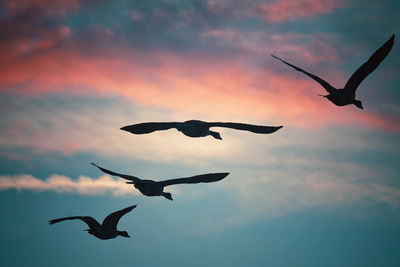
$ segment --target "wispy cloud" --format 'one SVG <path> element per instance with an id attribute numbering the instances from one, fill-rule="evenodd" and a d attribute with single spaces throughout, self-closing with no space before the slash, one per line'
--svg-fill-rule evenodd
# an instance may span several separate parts
<path id="1" fill-rule="evenodd" d="M 345 2 L 341 0 L 326 0 L 322 1 L 314 0 L 300 0 L 296 1 L 286 0 L 276 0 L 271 2 L 265 3 L 264 2 L 260 3 L 256 6 L 255 13 L 261 16 L 264 20 L 272 22 L 277 22 L 289 20 L 294 21 L 304 18 L 311 17 L 321 14 L 326 14 L 331 13 L 334 9 L 345 6 Z"/>
<path id="2" fill-rule="evenodd" d="M 292 213 L 317 207 L 328 209 L 341 207 L 341 210 L 351 210 L 351 217 L 364 216 L 378 216 L 379 208 L 382 204 L 391 209 L 394 213 L 400 209 L 400 187 L 395 185 L 386 179 L 387 174 L 381 170 L 346 163 L 338 164 L 320 161 L 320 168 L 304 170 L 304 164 L 286 164 L 277 168 L 272 165 L 268 165 L 268 170 L 249 169 L 237 167 L 231 174 L 228 180 L 219 182 L 212 185 L 192 186 L 172 186 L 167 189 L 184 202 L 189 203 L 203 199 L 205 195 L 218 198 L 217 202 L 220 202 L 219 196 L 223 196 L 223 203 L 229 203 L 229 211 L 222 216 L 219 210 L 211 208 L 211 212 L 216 214 L 212 224 L 207 225 L 208 230 L 222 227 L 237 226 L 247 222 L 283 216 Z M 77 179 L 73 179 L 60 175 L 52 175 L 44 180 L 25 174 L 27 175 L 12 175 L 0 176 L 0 190 L 10 190 L 51 191 L 61 193 L 72 193 L 90 196 L 109 194 L 118 197 L 131 194 L 140 195 L 131 185 L 127 185 L 123 179 L 114 179 L 107 175 L 96 178 L 82 176 Z M 307 166 L 312 165 L 309 160 Z M 380 174 L 386 178 L 382 179 Z"/>
<path id="3" fill-rule="evenodd" d="M 328 210 L 351 210 L 351 214 L 342 214 L 349 217 L 362 217 L 379 216 L 379 210 L 383 205 L 393 211 L 387 216 L 395 215 L 400 208 L 400 187 L 391 183 L 383 181 L 388 175 L 373 168 L 344 163 L 340 164 L 318 162 L 319 168 L 305 168 L 304 166 L 312 166 L 312 161 L 307 161 L 307 164 L 301 164 L 297 167 L 293 164 L 283 165 L 278 168 L 269 167 L 268 170 L 261 171 L 251 170 L 238 170 L 232 174 L 230 182 L 224 185 L 226 191 L 234 196 L 232 200 L 235 211 L 225 218 L 226 223 L 239 224 L 245 221 L 252 221 L 283 216 L 283 215 L 316 208 L 322 208 Z"/>
<path id="4" fill-rule="evenodd" d="M 316 149 L 321 153 L 328 153 L 333 150 L 340 150 L 342 154 L 357 151 L 368 152 L 376 147 L 388 152 L 394 151 L 393 141 L 390 146 L 378 138 L 375 131 L 357 127 L 347 129 L 335 126 L 322 128 L 315 125 L 305 130 L 283 122 L 284 128 L 270 135 L 261 135 L 221 128 L 214 128 L 222 134 L 222 142 L 211 137 L 197 138 L 188 138 L 174 129 L 136 136 L 118 129 L 123 126 L 145 121 L 183 121 L 192 118 L 196 119 L 225 121 L 232 120 L 232 116 L 228 115 L 203 114 L 204 116 L 194 116 L 190 113 L 182 113 L 148 107 L 130 105 L 128 101 L 118 98 L 96 100 L 83 97 L 66 97 L 44 96 L 28 98 L 7 96 L 0 97 L 0 104 L 3 108 L 3 115 L 0 119 L 0 146 L 6 150 L 15 149 L 27 149 L 35 154 L 58 153 L 70 156 L 76 153 L 89 153 L 107 157 L 122 158 L 127 157 L 132 160 L 144 160 L 154 162 L 173 162 L 198 166 L 218 161 L 229 163 L 248 163 L 262 165 L 281 154 L 281 149 Z M 234 120 L 258 124 L 275 124 L 270 119 L 255 119 L 249 116 L 237 116 Z M 343 115 L 342 119 L 352 121 L 343 114 L 350 110 L 346 110 L 337 114 Z M 316 116 L 321 116 L 320 121 L 325 117 L 315 109 Z M 277 153 L 270 153 L 271 149 Z M 311 104 L 308 109 L 314 108 Z"/>
<path id="5" fill-rule="evenodd" d="M 8 13 L 14 15 L 19 15 L 30 10 L 34 10 L 48 16 L 55 15 L 66 15 L 69 11 L 77 9 L 84 0 L 72 0 L 68 1 L 56 0 L 5 0 L 3 4 L 4 7 Z"/>
<path id="6" fill-rule="evenodd" d="M 43 180 L 36 178 L 31 175 L 10 175 L 8 176 L 0 176 L 0 190 L 6 190 L 11 189 L 22 190 L 45 191 L 55 191 L 61 193 L 76 193 L 86 195 L 97 195 L 110 193 L 116 196 L 127 194 L 139 194 L 131 185 L 125 184 L 126 180 L 120 178 L 116 180 L 113 179 L 109 176 L 102 176 L 96 179 L 84 176 L 79 177 L 76 181 L 70 178 L 62 175 L 52 175 L 45 180 Z"/>

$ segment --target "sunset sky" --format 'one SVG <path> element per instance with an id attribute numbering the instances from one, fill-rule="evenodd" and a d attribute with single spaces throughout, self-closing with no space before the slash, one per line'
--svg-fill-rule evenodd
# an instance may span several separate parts
<path id="1" fill-rule="evenodd" d="M 399 3 L 395 0 L 241 0 L 135 0 L 96 1 L 88 0 L 5 0 L 0 3 L 0 230 L 0 266 L 400 266 L 400 90 Z M 372 55 L 393 34 L 397 34 L 393 49 L 384 61 L 357 89 L 357 98 L 363 102 L 364 110 L 352 106 L 339 107 L 317 95 L 327 93 L 318 83 L 269 56 L 274 54 L 325 79 L 337 88 L 342 88 L 352 73 Z M 284 127 L 273 134 L 265 135 L 220 128 L 212 129 L 221 133 L 222 141 L 211 137 L 189 138 L 174 129 L 136 136 L 119 129 L 123 126 L 147 121 L 183 121 L 191 119 L 210 121 L 227 121 Z M 165 189 L 173 194 L 174 202 L 161 197 L 146 197 L 120 179 L 106 175 L 91 165 L 92 161 L 110 170 L 156 181 L 213 172 L 231 172 L 228 177 L 216 183 L 172 186 Z M 82 232 L 88 227 L 81 221 L 70 221 L 50 226 L 47 220 L 74 215 L 89 215 L 101 221 L 109 213 L 135 204 L 139 206 L 122 218 L 118 228 L 132 235 L 104 241 Z"/>

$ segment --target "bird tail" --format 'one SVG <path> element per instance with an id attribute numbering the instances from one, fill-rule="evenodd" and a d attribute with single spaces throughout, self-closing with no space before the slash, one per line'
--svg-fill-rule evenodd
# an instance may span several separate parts
<path id="1" fill-rule="evenodd" d="M 358 108 L 363 109 L 362 102 L 358 100 L 354 100 L 353 103 L 353 104 L 357 106 Z"/>

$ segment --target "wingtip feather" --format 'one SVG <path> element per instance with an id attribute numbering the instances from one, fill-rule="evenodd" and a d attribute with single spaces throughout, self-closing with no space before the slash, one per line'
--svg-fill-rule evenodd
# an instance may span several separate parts
<path id="1" fill-rule="evenodd" d="M 133 205 L 133 206 L 128 207 L 124 210 L 128 210 L 128 212 L 129 212 L 137 207 L 137 205 Z"/>

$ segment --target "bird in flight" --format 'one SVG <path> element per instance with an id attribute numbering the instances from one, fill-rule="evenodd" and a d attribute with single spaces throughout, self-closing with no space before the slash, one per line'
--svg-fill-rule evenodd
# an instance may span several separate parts
<path id="1" fill-rule="evenodd" d="M 116 238 L 118 236 L 122 236 L 130 238 L 129 234 L 125 231 L 121 231 L 117 230 L 117 225 L 121 217 L 135 208 L 138 205 L 134 205 L 129 207 L 119 210 L 108 215 L 104 220 L 102 224 L 101 224 L 91 216 L 77 216 L 67 217 L 56 219 L 50 220 L 48 224 L 54 224 L 62 221 L 69 220 L 73 220 L 78 219 L 84 221 L 88 225 L 89 229 L 85 230 L 90 234 L 95 236 L 98 238 L 103 240 Z"/>
<path id="2" fill-rule="evenodd" d="M 222 127 L 248 131 L 255 133 L 262 134 L 269 134 L 274 132 L 278 130 L 284 126 L 263 126 L 247 124 L 240 123 L 224 122 L 208 122 L 197 120 L 190 120 L 183 122 L 153 122 L 141 123 L 122 127 L 121 130 L 124 130 L 134 134 L 145 134 L 161 130 L 166 130 L 174 128 L 181 132 L 185 135 L 191 137 L 202 137 L 210 135 L 217 139 L 222 140 L 219 132 L 212 131 L 208 128 L 213 127 Z"/>
<path id="3" fill-rule="evenodd" d="M 386 57 L 392 49 L 394 43 L 395 35 L 393 34 L 390 39 L 383 44 L 367 61 L 356 70 L 350 78 L 345 85 L 343 89 L 337 89 L 332 86 L 327 82 L 319 77 L 306 71 L 287 62 L 278 57 L 271 55 L 271 56 L 298 71 L 302 72 L 320 84 L 328 93 L 328 95 L 320 95 L 325 97 L 333 103 L 338 106 L 343 106 L 353 104 L 359 108 L 363 110 L 362 101 L 355 99 L 356 90 L 363 80 L 372 72 L 373 72 Z"/>
<path id="4" fill-rule="evenodd" d="M 134 176 L 117 173 L 106 169 L 101 167 L 98 164 L 90 163 L 94 166 L 98 168 L 105 173 L 110 175 L 117 176 L 128 180 L 130 181 L 125 183 L 131 184 L 140 191 L 143 195 L 150 196 L 163 196 L 169 200 L 173 200 L 171 193 L 164 192 L 164 187 L 171 185 L 178 184 L 186 184 L 203 183 L 207 183 L 220 181 L 230 174 L 226 172 L 220 173 L 212 173 L 183 178 L 172 179 L 163 181 L 143 180 L 138 178 Z"/>

